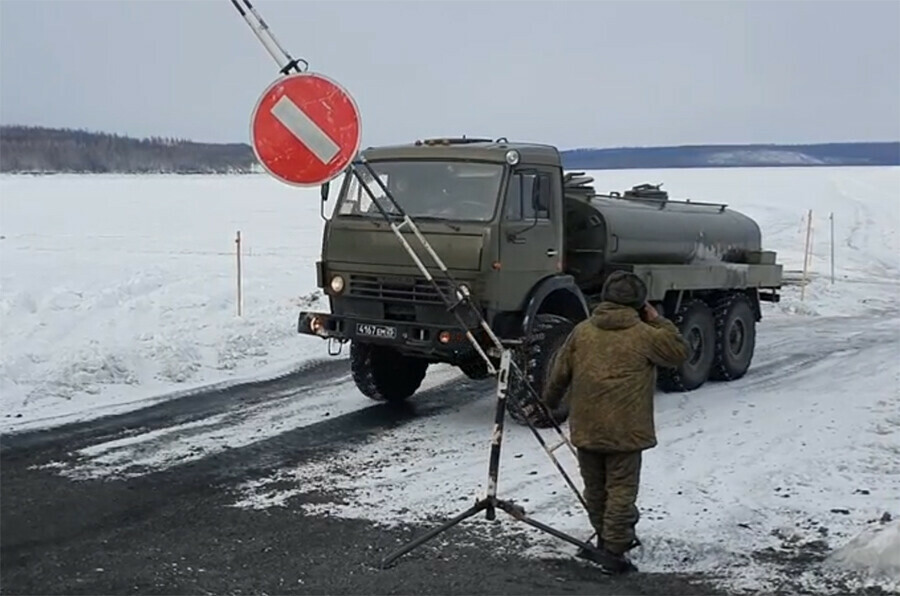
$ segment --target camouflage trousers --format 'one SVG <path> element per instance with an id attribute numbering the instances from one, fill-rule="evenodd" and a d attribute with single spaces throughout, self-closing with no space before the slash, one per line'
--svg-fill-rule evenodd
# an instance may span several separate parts
<path id="1" fill-rule="evenodd" d="M 612 552 L 620 554 L 628 550 L 635 538 L 635 527 L 640 516 L 636 504 L 640 479 L 642 451 L 612 453 L 600 452 L 578 449 L 578 458 L 580 470 L 584 483 L 584 497 L 588 507 L 589 519 L 605 547 Z"/>

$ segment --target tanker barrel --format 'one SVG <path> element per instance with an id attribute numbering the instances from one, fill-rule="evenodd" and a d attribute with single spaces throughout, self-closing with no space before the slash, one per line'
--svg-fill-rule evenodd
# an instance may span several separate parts
<path id="1" fill-rule="evenodd" d="M 729 262 L 734 263 L 750 263 L 751 253 L 761 250 L 761 234 L 758 224 L 752 219 L 719 203 L 672 200 L 656 185 L 639 185 L 621 195 L 601 195 L 580 184 L 581 180 L 576 174 L 570 177 L 565 192 L 567 269 L 584 291 L 598 290 L 604 274 L 611 266 L 647 264 L 676 265 Z"/>

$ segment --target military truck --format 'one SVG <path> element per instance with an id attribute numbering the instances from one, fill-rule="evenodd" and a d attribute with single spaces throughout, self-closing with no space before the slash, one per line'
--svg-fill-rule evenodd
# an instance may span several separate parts
<path id="1" fill-rule="evenodd" d="M 297 331 L 350 345 L 350 365 L 357 388 L 370 399 L 391 402 L 406 400 L 418 390 L 431 363 L 449 363 L 474 380 L 488 376 L 488 369 L 433 286 L 419 270 L 375 204 L 376 200 L 389 215 L 395 211 L 383 189 L 408 213 L 499 338 L 520 341 L 513 357 L 532 386 L 540 392 L 554 355 L 576 323 L 590 316 L 605 278 L 614 270 L 631 270 L 647 283 L 650 302 L 681 329 L 690 346 L 689 360 L 676 370 L 659 370 L 659 385 L 666 391 L 691 391 L 710 379 L 726 381 L 742 377 L 751 365 L 761 301 L 778 302 L 783 273 L 774 252 L 762 249 L 760 228 L 752 219 L 719 203 L 672 200 L 660 186 L 640 185 L 621 192 L 598 193 L 583 172 L 565 172 L 559 150 L 548 145 L 466 137 L 417 141 L 406 145 L 369 148 L 360 153 L 381 181 L 363 177 L 375 200 L 349 169 L 342 181 L 332 216 L 326 220 L 320 261 L 316 263 L 317 281 L 330 301 L 330 313 L 301 311 Z M 529 403 L 527 387 L 511 378 L 508 413 L 518 422 L 525 422 L 517 406 Z M 460 310 L 463 322 L 486 349 L 490 345 L 475 316 Z M 453 285 L 434 270 L 435 280 L 446 295 L 453 295 Z M 552 415 L 560 422 L 566 417 L 565 406 Z M 548 422 L 536 414 L 532 422 L 543 427 Z M 419 251 L 424 264 L 433 266 L 425 251 Z M 330 198 L 327 184 L 322 187 L 322 201 Z"/>

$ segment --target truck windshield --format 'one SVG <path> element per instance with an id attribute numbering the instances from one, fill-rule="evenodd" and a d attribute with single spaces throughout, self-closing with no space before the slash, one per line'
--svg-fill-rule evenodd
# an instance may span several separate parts
<path id="1" fill-rule="evenodd" d="M 427 218 L 463 221 L 489 221 L 494 214 L 504 170 L 502 164 L 477 163 L 454 161 L 391 161 L 370 163 L 399 206 L 413 218 Z M 338 214 L 342 216 L 380 216 L 378 209 L 353 173 L 337 206 Z M 378 183 L 374 181 L 363 167 L 358 170 L 368 183 L 368 187 L 386 212 L 397 213 Z"/>

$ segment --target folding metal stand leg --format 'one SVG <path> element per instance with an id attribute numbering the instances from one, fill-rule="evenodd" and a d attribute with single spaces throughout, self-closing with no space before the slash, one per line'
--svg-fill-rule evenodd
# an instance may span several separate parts
<path id="1" fill-rule="evenodd" d="M 510 350 L 506 349 L 502 353 L 500 367 L 498 371 L 497 398 L 494 427 L 492 435 L 486 496 L 476 502 L 473 506 L 386 556 L 382 562 L 382 569 L 387 568 L 397 559 L 458 524 L 482 511 L 486 511 L 486 519 L 494 521 L 496 508 L 504 511 L 516 520 L 527 524 L 537 529 L 589 551 L 595 549 L 592 545 L 528 517 L 522 507 L 510 501 L 497 498 L 498 475 L 510 371 Z"/>

